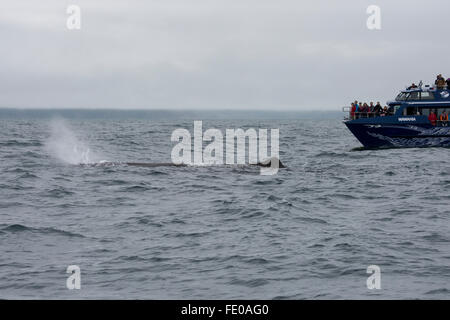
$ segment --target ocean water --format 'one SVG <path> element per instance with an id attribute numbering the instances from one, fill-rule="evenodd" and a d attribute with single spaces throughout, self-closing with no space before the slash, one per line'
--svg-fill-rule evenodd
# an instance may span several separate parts
<path id="1" fill-rule="evenodd" d="M 193 120 L 169 119 L 103 117 L 94 118 L 6 117 L 0 120 L 0 299 L 11 299 L 345 299 L 450 299 L 450 148 L 417 149 L 362 150 L 359 143 L 347 130 L 340 119 L 244 119 L 204 120 L 202 128 L 280 128 L 280 159 L 287 166 L 273 176 L 260 176 L 259 168 L 245 166 L 133 168 L 119 162 L 170 162 L 172 130 L 182 127 L 193 131 Z M 368 265 L 378 265 L 381 270 L 381 289 L 368 290 L 366 283 Z M 78 265 L 81 270 L 81 290 L 67 290 L 68 265 Z M 103 165 L 104 160 L 116 165 Z"/>

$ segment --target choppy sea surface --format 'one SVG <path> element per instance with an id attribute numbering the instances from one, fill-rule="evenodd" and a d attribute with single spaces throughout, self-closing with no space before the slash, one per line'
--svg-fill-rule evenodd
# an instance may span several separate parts
<path id="1" fill-rule="evenodd" d="M 174 143 L 169 140 L 175 128 L 186 128 L 193 134 L 193 121 L 180 119 L 104 118 L 100 117 L 94 119 L 4 118 L 0 120 L 0 299 L 13 299 L 299 299 L 449 299 L 450 292 L 450 148 L 363 150 L 339 118 L 326 120 L 293 118 L 284 120 L 254 119 L 203 120 L 203 128 L 269 128 L 280 128 L 280 159 L 287 166 L 272 177 L 259 175 L 259 168 L 226 166 L 204 167 L 133 167 L 119 162 L 169 162 Z M 366 282 L 368 265 L 378 265 L 381 270 L 381 289 L 368 290 Z M 67 290 L 68 265 L 78 265 L 81 270 L 81 290 Z M 116 165 L 101 165 L 102 161 L 114 162 Z"/>

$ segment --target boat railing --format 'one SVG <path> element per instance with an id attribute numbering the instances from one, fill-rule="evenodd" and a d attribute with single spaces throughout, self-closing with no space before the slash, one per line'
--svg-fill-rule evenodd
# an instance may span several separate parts
<path id="1" fill-rule="evenodd" d="M 388 113 L 382 112 L 353 112 L 351 111 L 351 107 L 347 106 L 346 106 L 342 108 L 343 112 L 347 113 L 347 114 L 344 118 L 344 120 L 353 120 L 363 118 L 372 118 L 382 116 L 392 115 L 392 113 L 386 112 Z"/>

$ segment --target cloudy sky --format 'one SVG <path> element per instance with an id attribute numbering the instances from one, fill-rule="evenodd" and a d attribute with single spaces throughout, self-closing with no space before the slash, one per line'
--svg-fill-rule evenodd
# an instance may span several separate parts
<path id="1" fill-rule="evenodd" d="M 82 108 L 215 109 L 292 110 L 337 109 L 353 100 L 378 100 L 385 102 L 412 81 L 432 82 L 438 72 L 450 77 L 449 51 L 449 34 L 450 0 L 347 0 L 343 1 L 331 0 L 101 0 L 0 0 L 0 107 Z M 371 31 L 366 28 L 366 8 L 373 3 L 381 8 L 381 30 Z M 67 7 L 73 3 L 81 8 L 81 30 L 67 30 Z"/>

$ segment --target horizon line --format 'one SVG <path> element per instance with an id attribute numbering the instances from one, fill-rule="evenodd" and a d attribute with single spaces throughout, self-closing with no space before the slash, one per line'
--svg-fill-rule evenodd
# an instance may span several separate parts
<path id="1" fill-rule="evenodd" d="M 153 111 L 176 112 L 186 112 L 190 111 L 213 112 L 223 111 L 242 112 L 331 112 L 341 112 L 340 108 L 332 109 L 304 109 L 300 110 L 292 109 L 278 109 L 274 110 L 270 109 L 235 109 L 233 108 L 207 109 L 198 108 L 200 109 L 191 108 L 187 109 L 176 108 L 172 109 L 152 108 L 147 109 L 143 108 L 109 108 L 101 107 L 97 108 L 77 107 L 1 107 L 0 105 L 0 110 L 6 110 L 29 111 L 27 110 L 36 111 L 53 111 L 51 110 L 60 111 L 68 110 L 87 111 Z"/>

